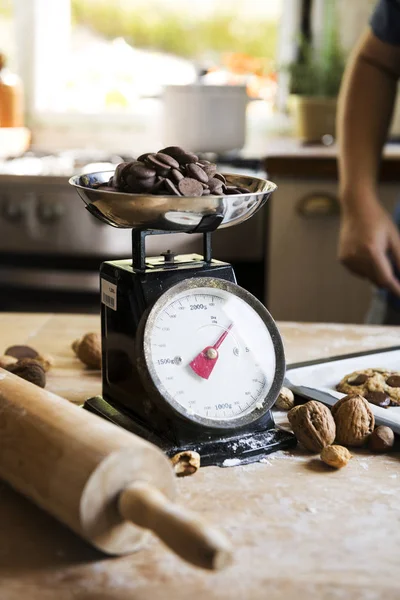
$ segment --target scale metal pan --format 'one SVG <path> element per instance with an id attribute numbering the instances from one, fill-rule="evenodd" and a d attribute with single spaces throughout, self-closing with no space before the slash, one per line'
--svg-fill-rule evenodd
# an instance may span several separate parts
<path id="1" fill-rule="evenodd" d="M 266 202 L 277 187 L 273 182 L 259 178 L 244 175 L 224 174 L 228 184 L 247 188 L 251 193 L 223 196 L 212 195 L 201 197 L 186 197 L 150 195 L 118 192 L 106 187 L 107 183 L 112 175 L 112 171 L 73 176 L 69 182 L 77 191 L 89 211 L 96 217 L 114 227 L 172 232 L 201 233 L 240 224 L 255 214 Z"/>

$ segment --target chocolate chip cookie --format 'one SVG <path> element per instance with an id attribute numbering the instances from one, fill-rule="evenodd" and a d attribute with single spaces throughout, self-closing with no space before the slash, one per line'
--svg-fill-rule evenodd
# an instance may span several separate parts
<path id="1" fill-rule="evenodd" d="M 362 396 L 371 403 L 382 407 L 395 406 L 400 406 L 400 372 L 396 372 L 378 368 L 376 369 L 368 369 L 356 371 L 345 376 L 336 387 L 337 390 L 346 394 L 358 394 Z"/>

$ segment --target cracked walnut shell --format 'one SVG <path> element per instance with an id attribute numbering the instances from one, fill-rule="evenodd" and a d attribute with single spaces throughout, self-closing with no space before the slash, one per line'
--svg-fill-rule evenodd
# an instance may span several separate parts
<path id="1" fill-rule="evenodd" d="M 194 474 L 200 467 L 200 456 L 197 452 L 193 451 L 183 451 L 178 453 L 171 458 L 171 462 L 174 469 L 175 473 L 178 477 L 182 477 Z"/>
<path id="2" fill-rule="evenodd" d="M 304 447 L 314 453 L 319 453 L 326 446 L 332 444 L 335 438 L 336 430 L 335 423 L 330 411 L 326 406 L 319 402 L 315 401 L 310 401 L 303 405 L 297 406 L 290 410 L 288 414 L 288 419 L 297 438 Z"/>
<path id="3" fill-rule="evenodd" d="M 294 407 L 294 395 L 292 391 L 286 387 L 282 387 L 279 394 L 274 406 L 279 410 L 284 410 L 288 411 Z"/>
<path id="4" fill-rule="evenodd" d="M 349 461 L 352 457 L 348 449 L 342 446 L 338 445 L 330 445 L 323 448 L 323 449 L 320 455 L 322 461 L 326 464 L 334 468 L 338 469 L 346 466 Z"/>
<path id="5" fill-rule="evenodd" d="M 336 424 L 336 439 L 337 443 L 345 446 L 356 447 L 364 445 L 364 444 L 373 431 L 375 422 L 374 417 L 368 402 L 361 395 L 354 395 L 352 396 L 346 396 L 333 405 L 332 410 L 332 414 Z"/>

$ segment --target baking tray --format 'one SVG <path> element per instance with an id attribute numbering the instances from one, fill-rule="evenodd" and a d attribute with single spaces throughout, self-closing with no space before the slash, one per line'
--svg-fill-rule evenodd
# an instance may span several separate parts
<path id="1" fill-rule="evenodd" d="M 318 360 L 292 364 L 287 367 L 285 379 L 285 385 L 291 389 L 297 396 L 319 401 L 330 406 L 346 395 L 337 391 L 335 387 L 344 376 L 354 371 L 370 368 L 384 368 L 388 370 L 400 371 L 400 346 L 389 347 L 357 353 L 336 356 Z M 400 435 L 400 407 L 383 408 L 370 404 L 371 409 L 375 415 L 376 424 L 389 426 L 396 434 Z"/>

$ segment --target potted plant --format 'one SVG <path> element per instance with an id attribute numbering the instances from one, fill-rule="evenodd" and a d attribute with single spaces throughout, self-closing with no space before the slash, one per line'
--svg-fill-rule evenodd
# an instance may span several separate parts
<path id="1" fill-rule="evenodd" d="M 295 135 L 306 142 L 320 142 L 324 135 L 335 136 L 337 98 L 345 66 L 346 59 L 340 43 L 334 13 L 328 10 L 326 14 L 327 25 L 325 29 L 321 46 L 317 51 L 310 40 L 301 40 L 298 60 L 289 65 L 290 89 L 289 108 L 294 120 Z"/>

